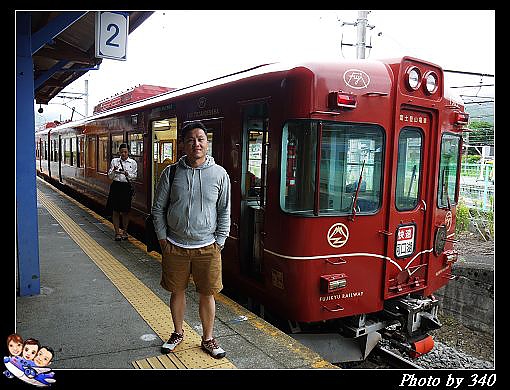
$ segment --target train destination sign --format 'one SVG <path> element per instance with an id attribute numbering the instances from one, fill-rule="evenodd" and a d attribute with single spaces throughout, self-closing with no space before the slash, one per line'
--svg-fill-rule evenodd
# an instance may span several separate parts
<path id="1" fill-rule="evenodd" d="M 96 13 L 95 32 L 95 56 L 98 58 L 105 58 L 119 60 L 126 60 L 127 48 L 127 42 L 129 27 L 129 16 L 127 12 L 109 12 L 99 11 Z"/>
<path id="2" fill-rule="evenodd" d="M 407 225 L 405 226 L 400 226 L 397 231 L 396 239 L 395 256 L 398 257 L 405 257 L 410 255 L 414 252 L 415 234 L 415 225 Z"/>

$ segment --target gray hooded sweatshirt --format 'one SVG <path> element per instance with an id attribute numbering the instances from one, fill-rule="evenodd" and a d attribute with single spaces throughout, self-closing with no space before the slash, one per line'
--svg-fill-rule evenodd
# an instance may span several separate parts
<path id="1" fill-rule="evenodd" d="M 156 189 L 152 210 L 156 235 L 159 240 L 168 238 L 175 242 L 184 246 L 195 246 L 206 245 L 215 241 L 223 247 L 230 230 L 230 179 L 225 169 L 215 163 L 214 159 L 207 155 L 204 163 L 195 169 L 186 164 L 185 155 L 179 159 L 170 195 L 170 199 L 168 203 L 170 165 L 163 170 Z"/>

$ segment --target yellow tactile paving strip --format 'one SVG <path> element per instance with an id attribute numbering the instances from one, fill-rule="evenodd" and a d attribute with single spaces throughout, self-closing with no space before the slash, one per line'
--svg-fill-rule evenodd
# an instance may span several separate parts
<path id="1" fill-rule="evenodd" d="M 39 201 L 57 221 L 69 235 L 104 273 L 160 338 L 165 341 L 169 338 L 173 329 L 169 306 L 164 302 L 137 278 L 122 264 L 83 230 L 65 213 L 42 193 L 38 190 L 37 195 Z M 223 368 L 236 368 L 233 364 L 225 358 L 218 360 L 211 357 L 201 350 L 199 345 L 201 338 L 186 322 L 184 328 L 186 338 L 168 360 L 161 356 L 147 359 L 148 367 L 143 363 L 133 362 L 133 367 L 146 368 L 211 368 L 217 366 Z"/>
<path id="2" fill-rule="evenodd" d="M 264 321 L 248 310 L 234 301 L 222 294 L 217 294 L 215 297 L 216 301 L 228 306 L 231 311 L 237 314 L 246 316 L 249 323 L 275 340 L 280 344 L 305 360 L 311 362 L 311 367 L 316 368 L 325 368 L 338 369 L 338 367 L 323 359 L 317 354 L 290 337 L 279 331 L 270 324 Z M 113 226 L 110 221 L 91 210 L 87 208 L 77 201 L 38 177 L 38 180 L 46 185 L 54 191 L 85 211 L 97 220 L 107 226 L 113 231 Z M 180 366 L 183 364 L 169 353 L 168 359 L 163 358 L 168 355 L 157 356 L 158 359 L 165 368 L 186 368 Z M 152 320 L 162 326 L 169 324 L 166 315 L 170 318 L 170 312 L 168 308 L 166 312 L 160 313 Z M 131 363 L 136 368 L 155 368 L 145 359 Z M 143 251 L 147 250 L 144 244 L 130 236 L 129 242 Z M 186 338 L 178 348 L 185 347 L 189 339 L 190 331 L 196 334 L 190 327 L 185 324 L 186 332 Z M 157 261 L 161 263 L 161 255 L 155 251 L 147 254 Z M 223 368 L 223 363 L 216 365 L 210 368 Z M 167 340 L 169 336 L 165 336 L 161 340 Z M 165 334 L 171 334 L 167 330 Z M 221 362 L 227 359 L 223 358 Z M 226 364 L 233 364 L 229 362 Z"/>

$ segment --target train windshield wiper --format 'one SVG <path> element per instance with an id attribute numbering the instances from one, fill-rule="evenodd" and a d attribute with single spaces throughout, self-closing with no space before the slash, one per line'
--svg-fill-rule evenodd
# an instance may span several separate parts
<path id="1" fill-rule="evenodd" d="M 353 198 L 351 213 L 350 220 L 354 221 L 356 213 L 356 206 L 359 192 L 363 176 L 363 172 L 365 163 L 366 160 L 363 160 L 359 178 L 358 183 L 355 194 Z"/>

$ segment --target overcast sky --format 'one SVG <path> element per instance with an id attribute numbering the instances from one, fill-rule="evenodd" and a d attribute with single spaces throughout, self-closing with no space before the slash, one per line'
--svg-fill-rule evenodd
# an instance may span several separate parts
<path id="1" fill-rule="evenodd" d="M 87 78 L 89 93 L 89 114 L 99 101 L 139 84 L 148 84 L 172 87 L 182 87 L 268 62 L 305 59 L 356 59 L 355 48 L 340 43 L 356 43 L 356 27 L 341 24 L 355 22 L 359 12 L 355 10 L 170 10 L 155 12 L 128 37 L 127 61 L 103 59 L 99 70 L 90 71 L 68 87 L 66 91 L 83 92 Z M 495 10 L 372 10 L 368 15 L 368 24 L 375 27 L 367 30 L 367 43 L 373 46 L 367 50 L 367 59 L 392 58 L 407 55 L 417 57 L 439 65 L 444 69 L 495 74 Z M 36 113 L 36 120 L 54 120 L 58 110 L 62 119 L 69 119 L 71 109 L 59 105 L 64 99 L 53 98 L 43 115 Z M 494 78 L 484 80 L 479 77 L 450 75 L 451 84 L 464 85 L 489 81 L 494 83 Z M 83 101 L 66 104 L 76 107 L 77 112 L 85 113 Z M 494 95 L 493 89 L 478 92 Z"/>

